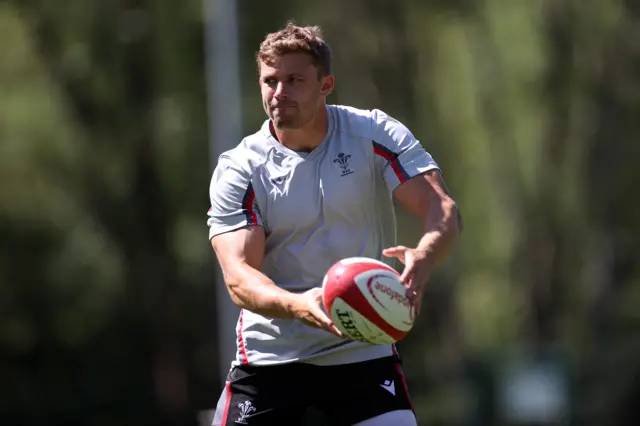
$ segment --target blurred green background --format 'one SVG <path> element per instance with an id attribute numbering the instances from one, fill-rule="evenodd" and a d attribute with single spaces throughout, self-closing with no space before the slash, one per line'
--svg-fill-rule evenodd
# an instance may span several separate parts
<path id="1" fill-rule="evenodd" d="M 254 53 L 264 34 L 281 28 L 289 19 L 322 26 L 334 53 L 337 90 L 329 102 L 382 109 L 406 123 L 438 161 L 465 219 L 465 233 L 454 256 L 434 275 L 418 325 L 400 347 L 420 424 L 439 426 L 567 425 L 611 426 L 640 424 L 637 402 L 640 396 L 640 207 L 640 63 L 640 3 L 629 0 L 363 0 L 311 2 L 239 0 L 238 5 L 243 133 L 253 132 L 264 119 L 257 86 Z M 215 259 L 207 239 L 206 218 L 210 165 L 204 4 L 199 1 L 1 0 L 0 7 L 0 425 L 196 425 L 214 407 L 221 390 L 217 336 Z M 417 222 L 399 209 L 401 243 L 414 244 L 420 235 Z M 311 414 L 309 424 L 322 423 Z"/>

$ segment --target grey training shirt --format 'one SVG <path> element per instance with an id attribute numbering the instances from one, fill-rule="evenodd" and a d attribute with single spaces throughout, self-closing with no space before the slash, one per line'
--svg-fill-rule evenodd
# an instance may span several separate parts
<path id="1" fill-rule="evenodd" d="M 393 266 L 393 261 L 382 256 L 382 249 L 396 245 L 396 222 L 391 193 L 401 183 L 414 176 L 439 167 L 404 125 L 379 110 L 361 110 L 344 106 L 328 105 L 328 132 L 323 142 L 309 154 L 297 153 L 281 145 L 271 134 L 268 119 L 258 132 L 245 138 L 237 147 L 222 154 L 212 177 L 210 188 L 211 209 L 208 214 L 209 237 L 251 226 L 263 226 L 266 236 L 266 249 L 261 271 L 281 287 L 292 292 L 301 292 L 321 285 L 324 275 L 331 265 L 344 258 L 359 256 L 374 258 Z M 308 326 L 295 319 L 267 318 L 247 310 L 242 310 L 237 325 L 237 351 L 235 364 L 270 365 L 297 361 L 323 365 L 331 365 L 362 361 L 391 355 L 396 349 L 392 346 L 378 346 L 343 340 L 325 331 Z"/>

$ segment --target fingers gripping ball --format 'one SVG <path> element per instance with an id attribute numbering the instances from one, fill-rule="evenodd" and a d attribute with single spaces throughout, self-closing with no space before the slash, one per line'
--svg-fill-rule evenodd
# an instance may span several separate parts
<path id="1" fill-rule="evenodd" d="M 346 336 L 352 339 L 372 344 L 390 344 L 402 340 L 414 325 L 414 306 L 406 296 L 406 289 L 400 280 L 399 274 L 391 267 L 375 259 L 356 257 L 341 260 L 332 266 L 324 277 L 323 286 L 323 303 L 336 327 Z"/>

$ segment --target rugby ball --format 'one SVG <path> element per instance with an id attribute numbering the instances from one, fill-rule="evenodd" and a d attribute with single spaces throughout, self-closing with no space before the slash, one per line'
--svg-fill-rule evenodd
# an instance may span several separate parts
<path id="1" fill-rule="evenodd" d="M 362 257 L 355 257 L 341 260 L 332 266 L 325 275 L 322 286 L 324 307 L 335 325 L 344 335 L 350 339 L 376 345 L 391 344 L 399 341 L 405 337 L 414 325 L 415 312 L 413 304 L 406 295 L 406 288 L 400 280 L 400 276 L 393 268 L 378 260 Z"/>

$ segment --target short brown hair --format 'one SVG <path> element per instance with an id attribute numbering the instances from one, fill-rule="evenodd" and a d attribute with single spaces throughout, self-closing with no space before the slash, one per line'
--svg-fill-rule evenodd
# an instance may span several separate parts
<path id="1" fill-rule="evenodd" d="M 332 61 L 332 57 L 330 48 L 324 39 L 322 31 L 319 26 L 297 26 L 293 22 L 289 22 L 285 28 L 279 31 L 268 34 L 262 42 L 256 56 L 259 67 L 261 62 L 268 63 L 276 57 L 282 56 L 288 53 L 303 52 L 309 54 L 312 58 L 313 64 L 318 70 L 318 76 L 321 77 L 331 74 Z"/>

